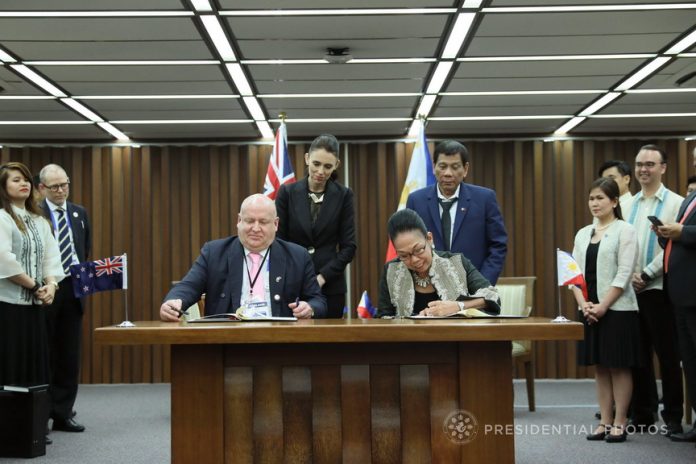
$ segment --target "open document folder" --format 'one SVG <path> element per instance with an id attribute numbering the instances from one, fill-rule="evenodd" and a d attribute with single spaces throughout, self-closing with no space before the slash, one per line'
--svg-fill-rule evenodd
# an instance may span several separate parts
<path id="1" fill-rule="evenodd" d="M 504 314 L 495 315 L 487 313 L 478 309 L 472 308 L 468 308 L 446 316 L 425 316 L 417 315 L 407 316 L 407 318 L 412 319 L 446 319 L 469 318 L 522 318 L 526 316 L 518 315 L 510 315 Z"/>
<path id="2" fill-rule="evenodd" d="M 190 323 L 217 322 L 265 321 L 297 321 L 297 318 L 293 316 L 289 317 L 284 317 L 268 316 L 264 313 L 261 313 L 251 310 L 245 306 L 242 306 L 233 313 L 212 314 L 188 321 Z"/>

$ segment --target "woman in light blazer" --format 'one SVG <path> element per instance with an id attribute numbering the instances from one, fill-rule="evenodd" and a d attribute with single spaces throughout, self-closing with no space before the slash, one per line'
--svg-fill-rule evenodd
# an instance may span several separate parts
<path id="1" fill-rule="evenodd" d="M 601 423 L 592 434 L 587 436 L 587 440 L 603 440 L 610 443 L 626 441 L 627 412 L 633 388 L 631 368 L 639 365 L 639 354 L 640 338 L 637 300 L 631 283 L 631 279 L 638 253 L 636 234 L 633 226 L 623 221 L 619 201 L 619 189 L 616 182 L 609 178 L 600 178 L 592 183 L 589 194 L 589 208 L 597 222 L 584 227 L 576 234 L 573 255 L 583 272 L 587 285 L 587 299 L 578 287 L 573 290 L 585 328 L 584 340 L 578 343 L 578 364 L 583 365 L 594 365 L 598 400 L 601 414 Z M 615 413 L 611 410 L 615 405 Z"/>
<path id="2" fill-rule="evenodd" d="M 342 318 L 346 300 L 345 268 L 352 260 L 356 251 L 354 199 L 352 190 L 336 182 L 336 170 L 340 165 L 338 140 L 332 135 L 323 133 L 314 140 L 305 156 L 308 173 L 307 177 L 295 183 L 281 185 L 276 200 L 276 206 L 279 219 L 278 237 L 305 247 L 312 257 L 318 282 L 327 301 L 327 318 Z"/>

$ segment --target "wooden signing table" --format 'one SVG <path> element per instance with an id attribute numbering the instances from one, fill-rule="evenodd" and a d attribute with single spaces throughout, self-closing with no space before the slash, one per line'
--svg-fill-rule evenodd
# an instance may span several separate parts
<path id="1" fill-rule="evenodd" d="M 309 320 L 290 323 L 262 322 L 188 324 L 184 323 L 138 322 L 134 328 L 103 327 L 95 330 L 95 342 L 114 345 L 171 344 L 171 386 L 172 463 L 298 462 L 333 463 L 469 462 L 514 463 L 512 360 L 510 340 L 569 340 L 582 338 L 581 323 L 552 324 L 546 317 L 523 319 L 431 320 Z"/>

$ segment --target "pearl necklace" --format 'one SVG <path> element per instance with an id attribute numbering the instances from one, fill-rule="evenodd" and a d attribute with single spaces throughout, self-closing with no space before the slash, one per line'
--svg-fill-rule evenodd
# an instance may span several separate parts
<path id="1" fill-rule="evenodd" d="M 615 219 L 613 220 L 604 226 L 600 227 L 595 227 L 595 231 L 601 231 L 606 229 L 617 220 Z"/>

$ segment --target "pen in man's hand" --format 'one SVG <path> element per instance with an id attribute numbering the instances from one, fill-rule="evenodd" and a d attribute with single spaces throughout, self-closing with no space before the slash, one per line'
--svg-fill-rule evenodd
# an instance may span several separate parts
<path id="1" fill-rule="evenodd" d="M 300 297 L 298 296 L 295 301 L 296 309 L 297 307 L 298 306 L 300 301 Z"/>
<path id="2" fill-rule="evenodd" d="M 188 310 L 182 311 L 178 309 L 174 309 L 177 311 L 178 315 L 177 317 L 180 318 L 185 315 L 188 316 Z"/>

